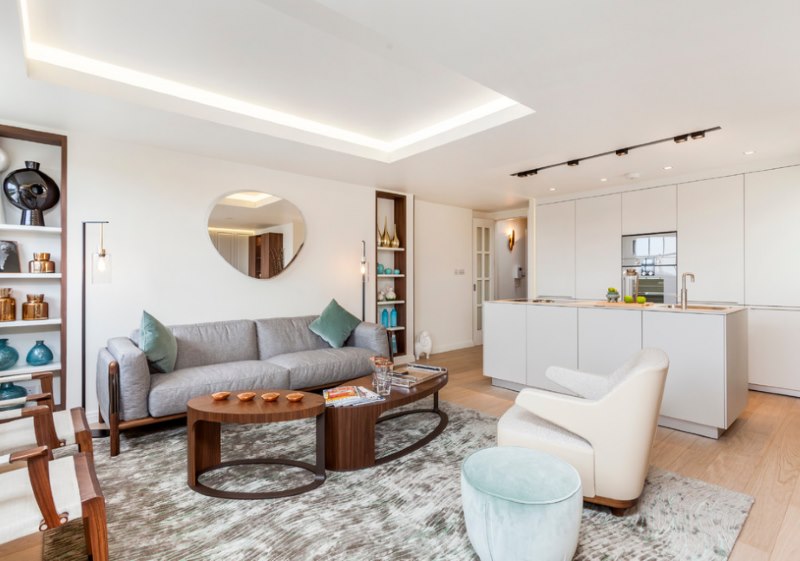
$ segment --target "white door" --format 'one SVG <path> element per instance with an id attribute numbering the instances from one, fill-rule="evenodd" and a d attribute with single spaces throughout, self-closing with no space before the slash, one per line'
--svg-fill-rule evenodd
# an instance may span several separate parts
<path id="1" fill-rule="evenodd" d="M 493 244 L 492 235 L 494 224 L 493 220 L 483 219 L 473 219 L 473 344 L 479 345 L 483 343 L 483 303 L 493 299 L 492 285 L 493 253 L 492 248 Z"/>

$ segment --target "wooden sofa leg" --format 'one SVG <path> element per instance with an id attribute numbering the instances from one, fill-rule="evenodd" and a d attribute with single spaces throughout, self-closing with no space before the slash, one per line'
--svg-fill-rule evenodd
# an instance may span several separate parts
<path id="1" fill-rule="evenodd" d="M 110 430 L 110 455 L 113 457 L 118 455 L 120 451 L 119 409 L 120 403 L 119 364 L 115 361 L 109 364 L 108 380 L 109 382 L 109 417 L 108 422 Z"/>

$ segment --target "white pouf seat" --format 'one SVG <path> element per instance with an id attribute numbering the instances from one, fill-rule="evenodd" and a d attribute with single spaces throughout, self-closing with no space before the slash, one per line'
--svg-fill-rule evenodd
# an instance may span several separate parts
<path id="1" fill-rule="evenodd" d="M 482 561 L 563 561 L 572 559 L 577 547 L 583 501 L 580 476 L 569 463 L 545 453 L 521 447 L 502 446 L 480 450 L 470 455 L 463 463 L 461 473 L 462 502 L 467 530 L 471 544 Z"/>

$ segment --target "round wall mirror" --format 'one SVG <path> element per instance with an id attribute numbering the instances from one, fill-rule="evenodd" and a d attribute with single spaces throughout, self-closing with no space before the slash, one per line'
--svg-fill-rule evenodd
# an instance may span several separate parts
<path id="1" fill-rule="evenodd" d="M 212 243 L 223 258 L 232 266 L 247 276 L 264 279 L 274 277 L 289 267 L 302 248 L 305 237 L 305 223 L 298 208 L 284 199 L 263 192 L 241 191 L 224 197 L 217 201 L 208 219 L 208 230 Z"/>

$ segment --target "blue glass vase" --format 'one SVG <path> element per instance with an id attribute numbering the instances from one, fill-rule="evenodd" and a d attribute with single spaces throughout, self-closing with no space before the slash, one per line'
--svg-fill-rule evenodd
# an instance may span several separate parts
<path id="1" fill-rule="evenodd" d="M 46 346 L 42 340 L 37 340 L 36 343 L 29 351 L 26 358 L 26 362 L 30 365 L 35 366 L 41 366 L 52 362 L 53 358 L 53 352 Z"/>
<path id="2" fill-rule="evenodd" d="M 384 327 L 388 328 L 389 326 L 389 318 L 388 311 L 384 308 L 381 314 L 381 323 Z"/>
<path id="3" fill-rule="evenodd" d="M 15 365 L 19 358 L 17 350 L 12 347 L 8 346 L 8 339 L 0 339 L 0 370 L 6 370 Z"/>
<path id="4" fill-rule="evenodd" d="M 398 321 L 398 317 L 397 312 L 395 308 L 392 308 L 390 315 L 390 327 L 397 327 Z"/>

